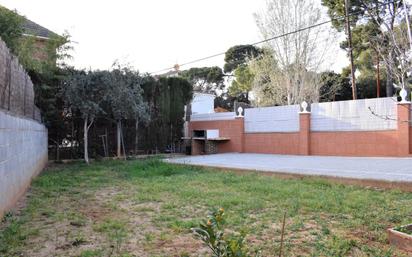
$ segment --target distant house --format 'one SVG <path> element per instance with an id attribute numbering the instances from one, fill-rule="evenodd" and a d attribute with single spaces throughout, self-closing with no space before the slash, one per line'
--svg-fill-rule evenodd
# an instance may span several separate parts
<path id="1" fill-rule="evenodd" d="M 46 28 L 26 18 L 24 18 L 23 26 L 24 32 L 23 36 L 34 39 L 34 45 L 33 58 L 37 60 L 42 61 L 47 60 L 48 56 L 47 52 L 48 42 L 50 40 L 53 38 L 58 37 L 58 34 L 53 32 Z"/>
<path id="2" fill-rule="evenodd" d="M 34 50 L 30 53 L 35 60 L 41 61 L 45 61 L 49 59 L 47 48 L 49 47 L 48 43 L 53 39 L 61 37 L 56 33 L 30 20 L 23 16 L 21 16 L 22 20 L 22 25 L 23 31 L 22 35 L 24 40 L 29 40 L 33 44 Z M 1 5 L 0 4 L 0 8 L 7 10 L 15 14 L 20 15 L 16 11 L 12 11 L 8 9 Z"/>

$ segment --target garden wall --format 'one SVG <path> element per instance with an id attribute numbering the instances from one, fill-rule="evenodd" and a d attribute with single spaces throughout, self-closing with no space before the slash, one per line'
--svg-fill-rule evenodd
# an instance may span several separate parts
<path id="1" fill-rule="evenodd" d="M 270 107 L 246 109 L 243 117 L 236 117 L 236 123 L 233 124 L 234 114 L 229 115 L 231 120 L 223 121 L 219 115 L 219 122 L 213 120 L 213 114 L 208 114 L 208 120 L 190 122 L 189 133 L 194 127 L 198 130 L 205 129 L 218 129 L 226 135 L 231 135 L 230 140 L 220 145 L 222 152 L 239 152 L 281 154 L 348 156 L 411 156 L 412 142 L 411 115 L 410 103 L 397 103 L 395 98 L 379 98 L 375 99 L 367 99 L 326 103 L 317 103 L 310 106 L 311 112 L 300 112 L 301 108 L 297 105 L 292 106 Z"/>
<path id="2" fill-rule="evenodd" d="M 0 110 L 0 217 L 8 210 L 14 206 L 17 201 L 24 193 L 29 186 L 31 181 L 45 166 L 48 160 L 47 147 L 47 130 L 44 125 L 36 121 L 16 116 L 2 110 Z"/>
<path id="3" fill-rule="evenodd" d="M 45 126 L 39 122 L 41 118 L 39 110 L 34 104 L 34 94 L 33 85 L 30 78 L 14 56 L 10 52 L 3 41 L 0 40 L 0 219 L 9 209 L 13 207 L 29 186 L 31 181 L 46 165 L 48 158 L 48 143 L 47 130 Z"/>

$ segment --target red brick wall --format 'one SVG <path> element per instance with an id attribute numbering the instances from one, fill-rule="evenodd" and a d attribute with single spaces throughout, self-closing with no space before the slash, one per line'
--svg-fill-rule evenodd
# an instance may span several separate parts
<path id="1" fill-rule="evenodd" d="M 412 126 L 410 126 L 409 130 L 409 134 L 410 148 L 409 147 L 410 150 L 410 154 L 412 154 Z"/>
<path id="2" fill-rule="evenodd" d="M 311 132 L 310 137 L 311 144 L 310 151 L 311 155 L 347 156 L 397 156 L 398 152 L 398 135 L 396 130 L 392 130 L 390 131 L 367 131 L 345 132 Z"/>
<path id="3" fill-rule="evenodd" d="M 243 122 L 243 118 L 233 120 L 201 121 L 193 121 L 189 123 L 189 135 L 192 136 L 192 131 L 196 130 L 219 129 L 219 137 L 227 137 L 231 139 L 229 141 L 225 141 L 219 142 L 218 147 L 218 153 L 231 152 L 242 152 L 243 136 L 244 131 Z"/>
<path id="4" fill-rule="evenodd" d="M 199 121 L 191 122 L 189 126 L 189 131 L 195 130 L 218 129 L 221 137 L 229 137 L 230 141 L 219 143 L 218 148 L 219 152 L 241 152 L 256 153 L 304 155 L 348 156 L 411 156 L 412 152 L 412 128 L 408 122 L 410 113 L 409 106 L 398 105 L 398 130 L 372 131 L 348 131 L 320 132 L 310 131 L 310 114 L 306 113 L 300 113 L 300 131 L 292 133 L 244 133 L 244 120 L 241 118 L 235 120 L 215 121 Z"/>
<path id="5" fill-rule="evenodd" d="M 298 132 L 294 133 L 245 133 L 245 144 L 244 146 L 245 152 L 254 153 L 259 153 L 282 154 L 299 154 L 299 133 Z"/>

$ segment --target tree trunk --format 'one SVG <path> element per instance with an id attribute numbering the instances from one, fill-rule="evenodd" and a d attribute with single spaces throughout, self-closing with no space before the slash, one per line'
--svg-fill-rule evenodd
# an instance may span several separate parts
<path id="1" fill-rule="evenodd" d="M 393 78 L 393 71 L 391 66 L 390 68 L 390 64 L 394 63 L 393 60 L 393 56 L 392 51 L 389 51 L 388 56 L 389 61 L 386 63 L 390 63 L 387 66 L 386 87 L 386 95 L 387 97 L 391 97 L 394 95 Z"/>
<path id="2" fill-rule="evenodd" d="M 118 120 L 117 123 L 117 157 L 120 158 L 121 158 L 122 154 L 121 153 L 121 120 Z"/>
<path id="3" fill-rule="evenodd" d="M 136 118 L 135 127 L 135 153 L 133 154 L 137 155 L 138 151 L 138 130 L 139 122 L 138 118 Z"/>
<path id="4" fill-rule="evenodd" d="M 88 120 L 87 115 L 84 120 L 84 159 L 87 164 L 89 164 L 88 147 Z"/>
<path id="5" fill-rule="evenodd" d="M 393 84 L 392 72 L 390 68 L 388 70 L 387 68 L 386 85 L 386 96 L 388 97 L 392 97 L 394 95 Z"/>

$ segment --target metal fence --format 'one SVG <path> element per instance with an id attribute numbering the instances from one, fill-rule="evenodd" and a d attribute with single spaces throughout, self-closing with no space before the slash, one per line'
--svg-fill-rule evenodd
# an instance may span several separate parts
<path id="1" fill-rule="evenodd" d="M 32 81 L 24 69 L 19 63 L 18 58 L 11 54 L 11 53 L 4 42 L 0 38 L 0 108 L 6 110 L 10 113 L 36 120 L 41 122 L 41 117 L 40 110 L 34 105 L 34 90 Z"/>

